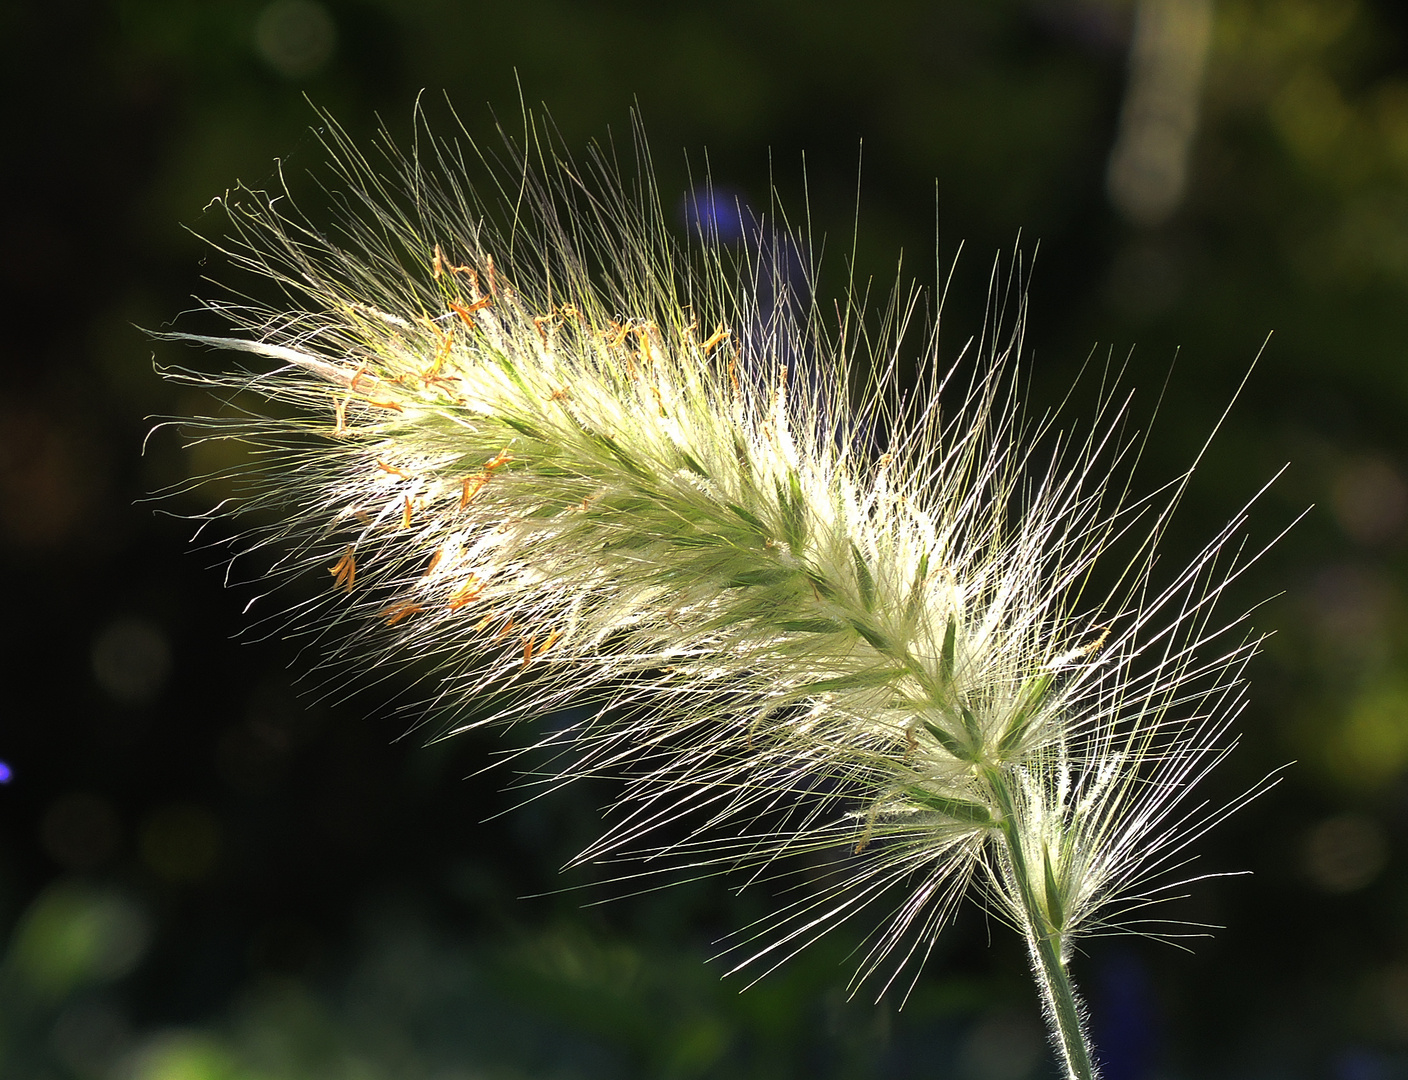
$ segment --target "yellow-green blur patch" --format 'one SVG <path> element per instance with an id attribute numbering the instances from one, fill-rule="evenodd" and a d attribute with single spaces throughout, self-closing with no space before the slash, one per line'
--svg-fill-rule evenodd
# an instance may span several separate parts
<path id="1" fill-rule="evenodd" d="M 135 902 L 114 891 L 63 882 L 42 894 L 23 915 L 5 959 L 6 974 L 43 1001 L 56 1001 L 81 986 L 109 981 L 127 974 L 138 964 L 150 940 L 149 918 Z"/>
<path id="2" fill-rule="evenodd" d="M 1325 764 L 1335 779 L 1349 787 L 1370 788 L 1382 786 L 1400 775 L 1408 765 L 1408 686 L 1395 681 L 1372 687 L 1355 700 L 1338 726 L 1328 733 L 1329 742 L 1324 755 Z"/>
<path id="3" fill-rule="evenodd" d="M 257 1075 L 239 1068 L 233 1056 L 219 1041 L 202 1033 L 178 1031 L 158 1036 L 136 1053 L 126 1074 L 132 1080 L 242 1080 Z"/>

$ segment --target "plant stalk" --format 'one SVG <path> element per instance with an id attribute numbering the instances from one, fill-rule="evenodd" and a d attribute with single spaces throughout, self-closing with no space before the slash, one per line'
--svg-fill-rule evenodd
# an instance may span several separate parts
<path id="1" fill-rule="evenodd" d="M 1079 1006 L 1074 987 L 1068 975 L 1058 934 L 1037 934 L 1029 927 L 1027 933 L 1034 975 L 1043 1000 L 1043 1009 L 1059 1043 L 1070 1080 L 1099 1080 L 1081 1019 Z"/>
<path id="2" fill-rule="evenodd" d="M 1020 841 L 1020 828 L 1007 776 L 999 768 L 989 767 L 985 771 L 1002 814 L 1000 830 L 1023 907 L 1025 930 L 1034 976 L 1042 1001 L 1043 1011 L 1062 1056 L 1068 1080 L 1099 1080 L 1082 1019 L 1078 998 L 1068 974 L 1063 951 L 1064 933 L 1060 927 L 1053 925 L 1047 905 L 1042 903 Z"/>

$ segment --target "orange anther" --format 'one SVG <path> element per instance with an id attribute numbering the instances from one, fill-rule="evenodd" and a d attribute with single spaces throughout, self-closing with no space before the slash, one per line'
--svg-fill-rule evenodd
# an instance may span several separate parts
<path id="1" fill-rule="evenodd" d="M 469 288 L 471 299 L 476 302 L 481 298 L 478 282 L 478 274 L 476 270 L 468 266 L 462 265 L 449 267 L 451 274 L 457 273 L 465 275 L 469 281 Z"/>
<path id="2" fill-rule="evenodd" d="M 471 573 L 465 581 L 450 597 L 448 605 L 451 610 L 457 610 L 471 603 L 481 595 L 485 584 L 475 575 Z M 478 628 L 482 630 L 487 621 Z"/>
<path id="3" fill-rule="evenodd" d="M 476 324 L 472 316 L 475 312 L 491 305 L 491 300 L 486 297 L 472 302 L 469 307 L 450 300 L 448 305 L 461 319 L 465 326 L 471 329 L 476 329 Z"/>
<path id="4" fill-rule="evenodd" d="M 434 258 L 432 264 L 433 275 L 437 280 L 445 273 L 462 273 L 470 276 L 472 282 L 477 286 L 477 275 L 472 268 L 462 265 L 451 265 L 444 255 L 439 245 L 437 243 L 434 248 Z"/>
<path id="5" fill-rule="evenodd" d="M 352 546 L 348 545 L 340 560 L 328 570 L 334 577 L 334 588 L 344 588 L 347 592 L 351 591 L 355 582 L 356 564 Z"/>
<path id="6" fill-rule="evenodd" d="M 385 401 L 381 400 L 367 399 L 367 404 L 376 407 L 392 411 L 400 412 L 404 411 L 403 407 L 399 404 L 393 401 Z"/>
<path id="7" fill-rule="evenodd" d="M 378 459 L 375 463 L 378 468 L 387 473 L 405 479 L 410 479 L 409 475 L 398 468 L 388 464 Z"/>
<path id="8" fill-rule="evenodd" d="M 432 363 L 420 376 L 423 383 L 428 383 L 437 379 L 439 370 L 450 353 L 453 345 L 454 335 L 453 327 L 448 333 L 442 333 L 435 324 L 427 320 L 427 324 L 440 340 L 436 355 Z"/>
<path id="9" fill-rule="evenodd" d="M 526 668 L 532 659 L 534 652 L 534 638 L 529 637 L 524 639 L 524 652 L 522 664 Z"/>
<path id="10" fill-rule="evenodd" d="M 1094 642 L 1082 648 L 1081 651 L 1083 655 L 1089 655 L 1099 651 L 1103 646 L 1109 637 L 1111 632 L 1111 627 L 1104 627 L 1098 639 Z"/>
<path id="11" fill-rule="evenodd" d="M 425 610 L 422 606 L 414 603 L 407 603 L 382 611 L 381 616 L 386 626 L 393 626 L 411 615 Z"/>
<path id="12" fill-rule="evenodd" d="M 437 548 L 433 554 L 425 571 L 423 576 L 428 577 L 432 574 L 444 558 L 444 548 Z"/>
<path id="13" fill-rule="evenodd" d="M 544 347 L 548 347 L 550 343 L 548 330 L 556 328 L 556 317 L 552 315 L 534 317 L 533 322 L 542 340 Z"/>
<path id="14" fill-rule="evenodd" d="M 720 323 L 714 333 L 702 343 L 701 348 L 703 355 L 708 356 L 712 350 L 731 336 L 731 331 L 725 329 L 722 323 Z"/>
<path id="15" fill-rule="evenodd" d="M 540 656 L 548 650 L 556 641 L 560 636 L 560 630 L 554 629 L 548 635 L 542 644 L 537 649 L 535 655 Z"/>
<path id="16" fill-rule="evenodd" d="M 464 509 L 478 494 L 488 482 L 490 476 L 486 473 L 476 476 L 467 476 L 462 479 L 462 493 L 459 505 L 459 509 Z"/>
<path id="17" fill-rule="evenodd" d="M 654 355 L 651 342 L 651 336 L 655 329 L 654 325 L 650 323 L 641 323 L 634 327 L 634 331 L 637 337 L 640 347 L 640 354 L 643 364 L 648 367 L 654 363 Z"/>
<path id="18" fill-rule="evenodd" d="M 413 503 L 410 496 L 404 496 L 404 503 L 402 521 L 402 527 L 405 528 L 410 526 L 413 516 Z"/>
<path id="19" fill-rule="evenodd" d="M 622 324 L 618 323 L 614 320 L 609 320 L 608 329 L 602 335 L 608 348 L 614 348 L 620 346 L 631 331 L 630 323 Z"/>
<path id="20" fill-rule="evenodd" d="M 346 432 L 346 410 L 353 394 L 357 389 L 357 383 L 365 372 L 365 365 L 358 367 L 349 381 L 347 393 L 335 407 L 337 422 L 336 434 L 340 435 Z"/>
<path id="21" fill-rule="evenodd" d="M 490 472 L 505 465 L 514 459 L 507 447 L 496 454 L 494 458 L 487 460 L 484 465 L 485 472 Z"/>

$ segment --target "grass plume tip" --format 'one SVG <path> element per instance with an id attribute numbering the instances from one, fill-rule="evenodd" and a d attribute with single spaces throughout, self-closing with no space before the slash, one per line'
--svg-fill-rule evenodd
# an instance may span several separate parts
<path id="1" fill-rule="evenodd" d="M 233 440 L 246 448 L 217 483 L 232 499 L 211 512 L 242 514 L 279 573 L 315 582 L 296 619 L 363 671 L 402 657 L 434 672 L 433 704 L 448 732 L 575 708 L 576 724 L 524 728 L 534 784 L 609 774 L 621 782 L 602 834 L 579 859 L 615 863 L 622 878 L 737 870 L 745 883 L 805 868 L 776 911 L 730 941 L 732 965 L 763 974 L 846 919 L 871 921 L 855 984 L 905 991 L 961 899 L 970 894 L 1025 938 L 1056 1052 L 1076 1080 L 1097 1074 L 1067 965 L 1082 936 L 1124 929 L 1158 934 L 1146 909 L 1189 877 L 1187 845 L 1229 811 L 1190 803 L 1189 792 L 1228 751 L 1254 637 L 1215 613 L 1219 597 L 1244 566 L 1241 512 L 1179 574 L 1155 577 L 1155 551 L 1188 476 L 1143 499 L 1127 491 L 1136 440 L 1121 434 L 1125 406 L 1108 392 L 1081 436 L 1028 416 L 1019 402 L 1023 296 L 998 289 L 988 329 L 958 378 L 938 362 L 937 330 L 919 326 L 915 295 L 902 293 L 875 317 L 858 292 L 837 306 L 814 301 L 801 242 L 759 218 L 751 241 L 729 247 L 704 225 L 672 235 L 643 150 L 631 185 L 601 149 L 580 168 L 537 130 L 493 159 L 469 140 L 421 135 L 411 156 L 385 139 L 370 159 L 327 117 L 320 137 L 332 165 L 321 186 L 337 220 L 316 226 L 287 192 L 235 191 L 223 200 L 232 228 L 215 246 L 276 302 L 235 294 L 203 305 L 228 331 L 158 335 L 243 355 L 225 372 L 169 368 L 167 375 L 228 397 L 225 416 L 180 423 L 195 440 Z M 917 380 L 902 380 L 901 341 L 925 337 Z M 487 167 L 499 180 L 481 196 L 464 178 Z"/>

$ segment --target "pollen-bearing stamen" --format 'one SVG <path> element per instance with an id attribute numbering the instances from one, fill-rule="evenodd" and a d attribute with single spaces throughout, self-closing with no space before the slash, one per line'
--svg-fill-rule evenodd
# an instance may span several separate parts
<path id="1" fill-rule="evenodd" d="M 559 157 L 546 177 L 515 173 L 522 199 L 504 233 L 460 178 L 435 179 L 462 151 L 428 138 L 429 157 L 386 159 L 404 202 L 329 119 L 326 138 L 348 217 L 338 234 L 291 216 L 293 202 L 244 191 L 226 201 L 235 232 L 223 249 L 235 265 L 273 278 L 300 301 L 286 312 L 212 303 L 244 337 L 165 336 L 248 352 L 283 366 L 255 376 L 178 373 L 199 385 L 248 390 L 281 404 L 269 419 L 197 421 L 204 434 L 257 443 L 245 506 L 276 522 L 261 540 L 284 548 L 283 569 L 332 575 L 326 602 L 359 604 L 386 655 L 434 659 L 445 681 L 441 702 L 495 701 L 492 722 L 598 701 L 593 721 L 543 737 L 549 781 L 616 773 L 624 783 L 604 832 L 580 860 L 638 862 L 639 873 L 745 869 L 754 880 L 825 854 L 834 869 L 826 883 L 739 935 L 737 964 L 766 971 L 833 926 L 875 909 L 877 926 L 856 978 L 890 984 L 917 969 L 962 896 L 973 888 L 1026 938 L 1042 999 L 1069 1076 L 1089 1080 L 1095 1072 L 1067 967 L 1073 941 L 1156 897 L 1190 841 L 1220 816 L 1180 808 L 1187 792 L 1221 756 L 1252 641 L 1224 648 L 1213 605 L 1242 564 L 1227 549 L 1241 515 L 1167 586 L 1155 586 L 1153 554 L 1187 477 L 1161 502 L 1131 500 L 1110 480 L 1130 449 L 1115 437 L 1123 405 L 1107 398 L 1084 440 L 1022 416 L 1015 381 L 1025 311 L 988 336 L 966 389 L 939 366 L 933 329 L 918 384 L 902 393 L 895 356 L 916 308 L 900 293 L 869 336 L 856 298 L 841 306 L 835 334 L 767 259 L 667 237 L 650 176 L 637 204 L 604 155 L 584 171 Z M 1125 546 L 1105 596 L 1092 599 L 1096 561 L 1117 541 Z"/>

